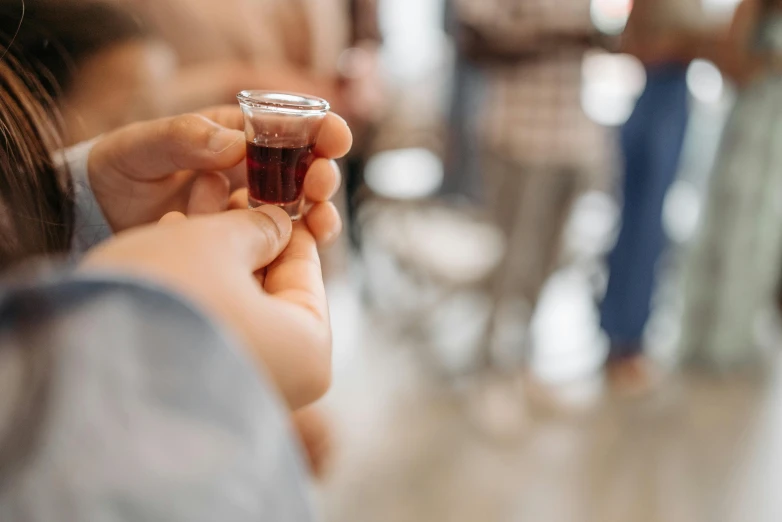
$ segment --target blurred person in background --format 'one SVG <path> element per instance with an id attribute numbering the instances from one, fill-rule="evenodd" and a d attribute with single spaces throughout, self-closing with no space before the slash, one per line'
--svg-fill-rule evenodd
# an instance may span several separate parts
<path id="1" fill-rule="evenodd" d="M 349 120 L 366 118 L 377 109 L 374 102 L 382 92 L 378 74 L 377 51 L 380 36 L 377 25 L 376 0 L 230 0 L 215 3 L 210 0 L 164 0 L 153 2 L 138 0 L 108 0 L 124 5 L 138 14 L 152 31 L 173 47 L 182 69 L 188 73 L 180 78 L 181 92 L 190 100 L 197 98 L 196 92 L 210 99 L 200 101 L 200 106 L 232 101 L 235 94 L 251 85 L 258 89 L 269 88 L 309 93 L 328 99 L 336 110 Z M 345 50 L 360 49 L 365 52 L 345 55 Z M 199 84 L 209 84 L 209 90 Z"/>
<path id="2" fill-rule="evenodd" d="M 646 68 L 646 86 L 631 116 L 621 130 L 620 138 L 622 162 L 621 226 L 617 241 L 608 259 L 609 281 L 601 307 L 601 325 L 610 342 L 606 371 L 611 383 L 627 392 L 649 386 L 653 372 L 643 354 L 643 336 L 650 316 L 658 265 L 667 242 L 663 224 L 663 207 L 666 195 L 677 175 L 689 116 L 687 74 L 689 62 L 695 57 L 695 49 L 685 44 L 684 34 L 700 30 L 704 15 L 700 0 L 635 0 L 622 40 L 622 51 L 637 57 Z"/>
<path id="3" fill-rule="evenodd" d="M 152 2 L 141 0 L 105 0 L 121 6 L 136 14 L 151 33 L 165 41 L 173 50 L 180 72 L 176 94 L 181 104 L 203 107 L 211 104 L 232 102 L 236 93 L 251 86 L 258 89 L 268 88 L 285 89 L 319 95 L 337 104 L 334 86 L 327 78 L 310 69 L 313 50 L 313 32 L 304 3 L 300 1 L 258 0 L 228 0 L 224 2 L 212 2 L 208 0 L 164 0 Z M 345 32 L 344 18 L 339 15 L 337 9 L 330 9 L 322 23 L 334 37 L 318 42 L 317 48 L 322 56 L 336 53 L 337 42 Z M 331 67 L 336 67 L 336 57 Z"/>
<path id="4" fill-rule="evenodd" d="M 737 10 L 720 66 L 740 87 L 738 98 L 726 128 L 704 209 L 702 226 L 689 262 L 685 283 L 685 305 L 682 326 L 682 349 L 685 359 L 698 365 L 722 371 L 745 367 L 761 367 L 764 359 L 756 341 L 763 311 L 772 310 L 782 257 L 782 212 L 779 195 L 782 185 L 782 161 L 779 129 L 782 124 L 782 77 L 779 66 L 782 53 L 782 3 L 776 0 L 745 0 Z"/>
<path id="5" fill-rule="evenodd" d="M 339 62 L 339 81 L 343 98 L 350 103 L 348 121 L 356 136 L 353 147 L 344 164 L 347 199 L 347 217 L 350 227 L 350 238 L 355 246 L 359 244 L 360 235 L 357 226 L 357 210 L 362 202 L 362 190 L 364 186 L 364 172 L 378 130 L 388 109 L 388 95 L 380 62 L 379 51 L 383 39 L 379 23 L 379 0 L 350 0 L 350 47 L 342 52 Z"/>
<path id="6" fill-rule="evenodd" d="M 521 297 L 528 308 L 527 322 L 531 319 L 544 286 L 557 267 L 564 230 L 576 198 L 588 187 L 605 185 L 611 171 L 612 156 L 611 145 L 605 130 L 586 116 L 581 107 L 582 63 L 585 54 L 597 42 L 597 32 L 592 25 L 589 0 L 546 2 L 527 0 L 498 0 L 483 2 L 464 0 L 456 4 L 462 8 L 460 17 L 469 28 L 469 39 L 463 43 L 475 61 L 486 67 L 488 78 L 484 116 L 481 126 L 481 173 L 486 206 L 509 237 L 509 251 L 495 283 L 495 301 Z"/>

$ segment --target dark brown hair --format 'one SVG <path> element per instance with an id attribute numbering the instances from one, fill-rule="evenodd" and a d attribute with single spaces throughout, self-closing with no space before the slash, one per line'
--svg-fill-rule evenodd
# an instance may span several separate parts
<path id="1" fill-rule="evenodd" d="M 68 87 L 78 64 L 106 47 L 141 36 L 143 32 L 139 23 L 127 12 L 106 3 L 93 0 L 39 0 L 23 2 L 19 0 L 0 0 L 0 40 L 4 56 L 0 63 L 0 129 L 4 140 L 0 158 L 0 270 L 33 256 L 57 254 L 68 251 L 73 229 L 72 191 L 67 173 L 56 168 L 53 155 L 62 145 L 62 127 L 59 123 L 55 101 Z"/>
<path id="2" fill-rule="evenodd" d="M 32 257 L 64 253 L 68 251 L 74 227 L 72 190 L 68 173 L 57 167 L 54 155 L 61 147 L 57 113 L 51 98 L 40 81 L 12 46 L 15 33 L 0 35 L 0 133 L 3 142 L 0 148 L 0 271 L 5 273 L 8 268 Z M 0 486 L 34 448 L 46 410 L 49 391 L 52 352 L 46 348 L 35 350 L 25 349 L 23 344 L 20 354 L 24 372 L 13 409 L 3 421 L 7 431 L 0 443 Z M 1 311 L 4 315 L 20 312 L 12 308 Z M 9 304 L 3 301 L 0 306 L 8 308 Z"/>
<path id="3" fill-rule="evenodd" d="M 74 222 L 71 184 L 67 173 L 57 169 L 53 154 L 60 148 L 56 112 L 52 102 L 40 83 L 11 52 L 7 52 L 0 62 L 0 131 L 3 141 L 0 151 L 0 271 L 30 257 L 63 253 L 69 248 Z"/>

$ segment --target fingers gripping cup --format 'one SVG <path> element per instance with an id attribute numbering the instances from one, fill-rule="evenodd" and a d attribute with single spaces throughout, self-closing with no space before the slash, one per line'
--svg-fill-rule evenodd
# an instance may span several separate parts
<path id="1" fill-rule="evenodd" d="M 322 99 L 308 96 L 267 91 L 242 91 L 237 97 L 244 113 L 247 148 L 247 170 L 250 208 L 256 208 L 262 205 L 275 205 L 285 210 L 294 221 L 301 218 L 304 210 L 303 183 L 308 170 L 315 158 L 314 151 L 316 140 L 329 109 L 329 103 Z"/>

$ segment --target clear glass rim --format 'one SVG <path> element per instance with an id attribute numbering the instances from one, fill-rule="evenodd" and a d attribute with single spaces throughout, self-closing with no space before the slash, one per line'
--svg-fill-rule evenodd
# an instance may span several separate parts
<path id="1" fill-rule="evenodd" d="M 258 90 L 246 90 L 241 92 L 236 96 L 241 105 L 249 108 L 263 110 L 293 114 L 326 114 L 330 109 L 330 105 L 326 100 L 313 96 L 296 93 L 278 91 Z"/>

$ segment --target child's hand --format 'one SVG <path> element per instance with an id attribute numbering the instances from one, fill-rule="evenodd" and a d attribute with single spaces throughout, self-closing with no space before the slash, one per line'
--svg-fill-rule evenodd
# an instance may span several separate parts
<path id="1" fill-rule="evenodd" d="M 118 232 L 137 226 L 155 222 L 168 212 L 175 211 L 190 214 L 217 212 L 228 209 L 231 192 L 246 186 L 245 145 L 242 114 L 238 107 L 227 106 L 209 110 L 201 114 L 192 114 L 130 125 L 106 135 L 94 146 L 89 159 L 89 175 L 94 192 L 113 230 Z M 319 157 L 312 165 L 304 185 L 305 197 L 314 204 L 308 213 L 307 222 L 318 242 L 328 242 L 340 233 L 341 225 L 336 209 L 327 201 L 337 190 L 340 180 L 338 168 L 330 159 L 343 156 L 350 149 L 352 138 L 349 128 L 339 116 L 328 114 L 316 145 L 316 153 Z"/>

